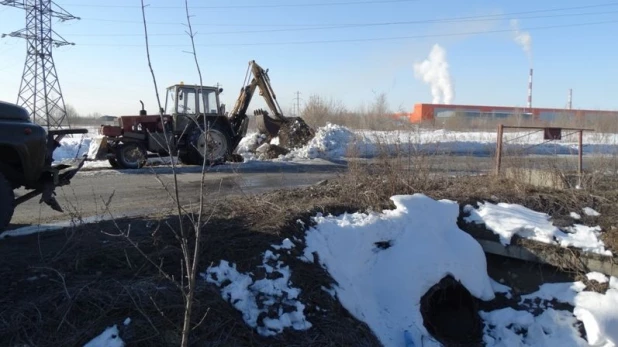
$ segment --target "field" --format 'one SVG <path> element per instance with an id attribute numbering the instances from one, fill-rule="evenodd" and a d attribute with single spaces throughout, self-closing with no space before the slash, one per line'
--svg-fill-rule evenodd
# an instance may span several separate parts
<path id="1" fill-rule="evenodd" d="M 344 166 L 324 180 L 282 189 L 275 183 L 265 192 L 232 191 L 233 187 L 207 184 L 199 262 L 189 345 L 230 346 L 398 346 L 447 344 L 455 339 L 478 345 L 611 345 L 615 340 L 616 313 L 600 309 L 618 300 L 618 280 L 572 262 L 572 255 L 603 257 L 612 264 L 618 248 L 618 182 L 616 178 L 616 135 L 597 132 L 585 135 L 584 160 L 588 179 L 583 189 L 538 187 L 492 175 L 496 133 L 489 131 L 460 131 L 407 126 L 397 130 L 359 130 L 327 123 L 309 145 L 275 159 L 265 159 L 247 150 L 257 134 L 249 134 L 238 150 L 246 162 L 212 168 L 206 175 L 229 174 L 232 180 L 242 180 L 249 172 L 300 175 L 280 169 L 325 160 Z M 183 245 L 178 238 L 180 230 L 193 230 L 199 203 L 185 203 L 180 217 L 171 198 L 163 189 L 143 204 L 156 204 L 156 211 L 121 218 L 112 201 L 130 199 L 119 190 L 100 196 L 105 219 L 88 222 L 94 211 L 75 209 L 68 227 L 32 233 L 16 226 L 0 236 L 0 251 L 4 255 L 1 306 L 9 309 L 0 311 L 0 340 L 2 345 L 83 345 L 95 338 L 135 346 L 168 346 L 179 345 L 186 305 Z M 507 133 L 506 166 L 548 167 L 567 174 L 576 168 L 577 140 L 572 137 L 545 145 L 540 134 Z M 94 182 L 101 174 L 142 185 L 140 179 L 169 183 L 169 158 L 161 158 L 136 174 L 111 169 L 106 162 L 89 162 L 77 178 Z M 533 249 L 554 259 L 552 266 L 484 253 L 476 239 Z M 65 139 L 57 160 L 69 159 L 88 152 L 91 137 Z M 461 322 L 472 311 L 471 326 L 456 325 L 438 313 L 443 309 Z M 473 297 L 472 308 L 432 294 Z M 178 166 L 179 176 L 200 175 L 194 168 Z M 447 286 L 449 274 L 464 286 Z M 187 236 L 187 248 L 195 246 L 194 236 Z"/>

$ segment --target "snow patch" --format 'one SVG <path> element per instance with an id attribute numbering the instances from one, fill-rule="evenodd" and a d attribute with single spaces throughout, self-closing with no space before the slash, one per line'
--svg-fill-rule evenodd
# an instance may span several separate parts
<path id="1" fill-rule="evenodd" d="M 469 235 L 456 226 L 459 210 L 457 202 L 445 200 L 436 201 L 422 194 L 400 195 L 390 197 L 397 207 L 393 210 L 385 210 L 381 213 L 356 213 L 339 216 L 322 216 L 312 217 L 317 224 L 306 232 L 306 247 L 304 251 L 306 259 L 312 259 L 312 253 L 316 252 L 322 265 L 338 284 L 334 288 L 339 301 L 356 318 L 367 323 L 385 346 L 401 346 L 403 342 L 402 332 L 409 331 L 416 346 L 420 346 L 423 336 L 427 334 L 420 311 L 420 298 L 434 285 L 447 275 L 451 275 L 465 286 L 473 296 L 485 300 L 494 299 L 494 291 L 486 271 L 486 258 L 480 245 Z M 387 243 L 389 247 L 378 247 L 376 243 L 382 244 Z"/>
<path id="2" fill-rule="evenodd" d="M 84 347 L 125 347 L 124 341 L 120 338 L 118 329 L 117 325 L 112 325 L 114 326 L 108 328 L 99 335 L 84 345 Z"/>
<path id="3" fill-rule="evenodd" d="M 539 242 L 567 247 L 572 246 L 588 252 L 612 256 L 611 251 L 605 249 L 604 243 L 600 238 L 601 227 L 593 227 L 577 224 L 570 227 L 566 227 L 564 231 L 554 226 L 547 214 L 531 210 L 521 205 L 504 203 L 493 204 L 489 202 L 478 203 L 480 208 L 476 209 L 471 205 L 466 205 L 463 210 L 469 214 L 464 220 L 471 223 L 483 224 L 500 238 L 500 242 L 505 246 L 510 244 L 512 237 L 516 234 L 521 237 Z"/>
<path id="4" fill-rule="evenodd" d="M 601 273 L 597 272 L 591 272 L 586 275 L 588 280 L 593 280 L 598 282 L 599 283 L 607 283 L 609 280 L 607 276 Z"/>
<path id="5" fill-rule="evenodd" d="M 282 242 L 281 245 L 274 245 L 270 246 L 272 247 L 276 250 L 285 249 L 291 249 L 296 246 L 292 242 L 289 238 L 285 238 Z"/>
<path id="6" fill-rule="evenodd" d="M 588 346 L 587 342 L 579 336 L 578 332 L 575 328 L 577 320 L 569 311 L 559 311 L 549 308 L 537 317 L 526 311 L 519 311 L 509 307 L 489 312 L 480 312 L 481 317 L 485 320 L 484 337 L 485 346 L 554 346 L 558 347 L 569 346 Z M 520 334 L 524 328 L 528 332 L 525 334 Z"/>
<path id="7" fill-rule="evenodd" d="M 583 211 L 587 216 L 591 216 L 595 217 L 600 216 L 600 213 L 593 209 L 589 207 L 585 207 L 584 206 Z"/>
<path id="8" fill-rule="evenodd" d="M 582 321 L 585 329 L 588 341 L 587 345 L 596 346 L 612 347 L 618 345 L 618 278 L 612 276 L 609 280 L 610 284 L 609 288 L 605 294 L 587 291 L 583 291 L 585 286 L 582 282 L 545 284 L 540 287 L 539 291 L 527 295 L 525 299 L 538 298 L 545 300 L 556 300 L 574 306 L 573 314 L 578 320 Z M 598 273 L 590 273 L 586 275 L 590 279 L 600 279 L 602 282 L 605 278 Z"/>
<path id="9" fill-rule="evenodd" d="M 291 328 L 295 330 L 307 330 L 312 326 L 304 314 L 305 305 L 299 301 L 300 289 L 291 286 L 291 271 L 289 266 L 283 266 L 283 262 L 278 260 L 279 256 L 268 250 L 264 253 L 262 266 L 267 274 L 266 278 L 255 280 L 252 273 L 246 274 L 240 273 L 233 264 L 221 259 L 219 266 L 210 266 L 202 276 L 207 282 L 216 284 L 221 290 L 222 297 L 228 301 L 238 310 L 242 313 L 245 323 L 255 329 L 261 336 L 273 336 L 282 332 L 286 328 Z M 282 249 L 290 245 L 284 239 L 283 245 L 273 246 Z M 260 319 L 260 315 L 266 312 L 266 317 Z"/>
<path id="10" fill-rule="evenodd" d="M 492 288 L 495 294 L 496 293 L 500 293 L 505 294 L 506 298 L 510 299 L 512 296 L 511 292 L 511 288 L 496 281 L 490 278 Z"/>
<path id="11" fill-rule="evenodd" d="M 583 282 L 579 281 L 576 282 L 548 283 L 541 285 L 538 291 L 525 295 L 521 296 L 521 300 L 520 304 L 527 300 L 533 300 L 538 299 L 547 301 L 556 300 L 560 302 L 567 303 L 571 305 L 575 305 L 575 298 L 576 294 L 583 291 L 586 286 Z"/>
<path id="12" fill-rule="evenodd" d="M 581 215 L 577 213 L 573 212 L 571 212 L 570 215 L 570 217 L 577 220 L 581 219 Z"/>

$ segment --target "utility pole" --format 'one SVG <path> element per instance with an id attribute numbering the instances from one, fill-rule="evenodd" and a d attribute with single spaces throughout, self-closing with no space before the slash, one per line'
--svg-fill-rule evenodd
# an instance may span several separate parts
<path id="1" fill-rule="evenodd" d="M 300 100 L 301 100 L 300 96 L 301 92 L 299 91 L 298 91 L 294 94 L 296 94 L 296 98 L 293 100 L 296 100 L 296 116 L 300 116 Z"/>
<path id="2" fill-rule="evenodd" d="M 51 0 L 0 0 L 0 5 L 9 6 L 25 10 L 26 14 L 26 28 L 7 34 L 2 34 L 0 37 L 12 37 L 23 38 L 27 40 L 27 53 L 17 100 L 17 104 L 26 108 L 29 112 L 33 121 L 49 129 L 60 128 L 65 124 L 69 127 L 69 121 L 66 116 L 66 109 L 57 73 L 52 55 L 52 47 L 57 47 L 74 44 L 67 41 L 53 31 L 51 23 L 52 17 L 65 21 L 76 19 L 81 19 L 70 14 Z"/>

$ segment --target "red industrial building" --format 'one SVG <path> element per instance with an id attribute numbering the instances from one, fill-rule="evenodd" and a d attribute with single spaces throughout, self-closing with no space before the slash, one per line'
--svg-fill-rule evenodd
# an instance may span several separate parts
<path id="1" fill-rule="evenodd" d="M 430 104 L 429 104 L 415 104 L 413 113 L 398 116 L 407 117 L 411 123 L 416 123 L 431 122 L 442 119 L 445 120 L 452 117 L 475 119 L 483 118 L 492 119 L 506 118 L 515 116 L 549 122 L 561 120 L 583 120 L 590 121 L 600 117 L 607 118 L 607 116 L 618 116 L 618 111 L 587 110 L 579 109 L 535 108 L 499 106 L 475 105 Z"/>

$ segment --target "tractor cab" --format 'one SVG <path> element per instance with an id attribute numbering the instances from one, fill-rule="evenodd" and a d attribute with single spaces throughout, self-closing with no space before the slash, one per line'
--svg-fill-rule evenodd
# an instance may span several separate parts
<path id="1" fill-rule="evenodd" d="M 182 83 L 168 87 L 167 90 L 165 106 L 165 114 L 173 116 L 175 134 L 179 134 L 184 132 L 189 125 L 197 121 L 200 116 L 216 116 L 225 114 L 225 106 L 220 106 L 219 94 L 224 90 L 216 87 L 193 85 L 186 85 Z"/>

